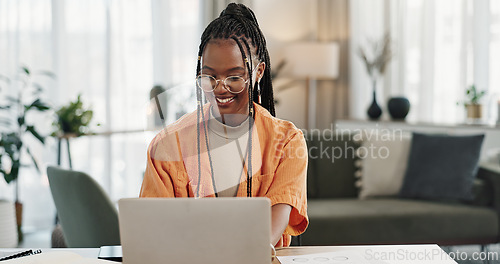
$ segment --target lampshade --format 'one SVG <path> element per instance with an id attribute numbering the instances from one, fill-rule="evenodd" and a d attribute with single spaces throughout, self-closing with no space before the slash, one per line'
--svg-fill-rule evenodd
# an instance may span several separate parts
<path id="1" fill-rule="evenodd" d="M 300 42 L 298 43 L 294 43 L 286 47 L 285 54 L 287 62 L 291 65 L 291 69 L 293 76 L 303 78 L 308 77 L 316 79 L 334 79 L 338 77 L 339 71 L 339 47 L 337 43 L 333 42 Z"/>

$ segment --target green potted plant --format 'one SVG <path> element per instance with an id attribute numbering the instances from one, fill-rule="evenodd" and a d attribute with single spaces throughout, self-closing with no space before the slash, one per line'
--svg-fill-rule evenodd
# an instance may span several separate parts
<path id="1" fill-rule="evenodd" d="M 31 162 L 39 172 L 39 167 L 35 158 L 30 148 L 24 141 L 25 137 L 32 136 L 42 144 L 45 144 L 45 137 L 40 134 L 32 123 L 29 122 L 29 117 L 32 112 L 44 112 L 51 109 L 40 97 L 43 87 L 32 79 L 37 75 L 42 75 L 54 77 L 52 73 L 46 71 L 32 72 L 26 67 L 21 67 L 20 74 L 12 78 L 0 75 L 0 79 L 8 86 L 17 88 L 16 96 L 4 96 L 4 102 L 0 102 L 0 110 L 8 116 L 14 118 L 1 118 L 0 122 L 5 129 L 0 133 L 0 173 L 4 178 L 6 182 L 15 184 L 15 200 L 19 241 L 22 241 L 22 234 L 21 230 L 22 218 L 22 204 L 19 200 L 19 174 L 22 167 L 28 166 L 27 162 L 22 159 L 26 152 L 31 158 Z"/>
<path id="2" fill-rule="evenodd" d="M 93 111 L 89 108 L 85 108 L 81 99 L 81 95 L 78 95 L 76 101 L 71 101 L 68 105 L 60 107 L 56 112 L 57 120 L 53 124 L 55 130 L 52 134 L 52 136 L 63 137 L 77 137 L 86 134 L 90 133 L 89 125 L 92 119 L 93 115 Z"/>
<path id="3" fill-rule="evenodd" d="M 474 119 L 481 119 L 482 117 L 482 106 L 480 103 L 481 98 L 487 93 L 484 91 L 479 91 L 477 90 L 475 85 L 471 85 L 466 91 L 466 99 L 463 103 L 466 109 L 467 113 L 467 118 Z"/>

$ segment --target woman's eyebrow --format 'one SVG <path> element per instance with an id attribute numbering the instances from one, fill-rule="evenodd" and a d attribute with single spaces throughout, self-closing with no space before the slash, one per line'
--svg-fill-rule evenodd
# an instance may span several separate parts
<path id="1" fill-rule="evenodd" d="M 238 66 L 236 67 L 231 68 L 227 70 L 226 71 L 226 72 L 239 71 L 244 71 L 245 69 L 244 67 Z M 214 69 L 210 67 L 205 65 L 205 66 L 202 67 L 202 69 L 207 70 L 215 71 Z"/>

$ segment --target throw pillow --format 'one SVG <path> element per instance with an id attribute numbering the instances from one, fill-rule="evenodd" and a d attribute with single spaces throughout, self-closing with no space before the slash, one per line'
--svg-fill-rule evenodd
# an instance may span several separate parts
<path id="1" fill-rule="evenodd" d="M 472 189 L 473 181 L 477 172 L 480 153 L 484 135 L 464 136 L 434 135 L 429 135 L 414 133 L 411 145 L 411 150 L 409 156 L 409 160 L 400 196 L 406 198 L 419 198 L 433 200 L 462 201 L 467 200 L 471 200 L 473 197 Z"/>
<path id="2" fill-rule="evenodd" d="M 377 197 L 397 196 L 400 191 L 406 169 L 411 140 L 411 135 L 402 133 L 401 131 L 393 130 L 397 132 L 383 136 L 379 135 L 371 136 L 365 132 L 361 146 L 358 150 L 358 156 L 360 159 L 361 174 L 360 172 L 360 181 L 356 184 L 360 187 L 359 198 L 362 199 Z"/>

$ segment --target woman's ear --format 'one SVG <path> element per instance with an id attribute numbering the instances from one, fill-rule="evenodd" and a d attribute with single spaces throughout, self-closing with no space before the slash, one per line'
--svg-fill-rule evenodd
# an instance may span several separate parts
<path id="1" fill-rule="evenodd" d="M 262 78 L 263 77 L 266 66 L 265 62 L 260 62 L 260 64 L 258 66 L 256 73 L 257 81 L 260 81 Z"/>

